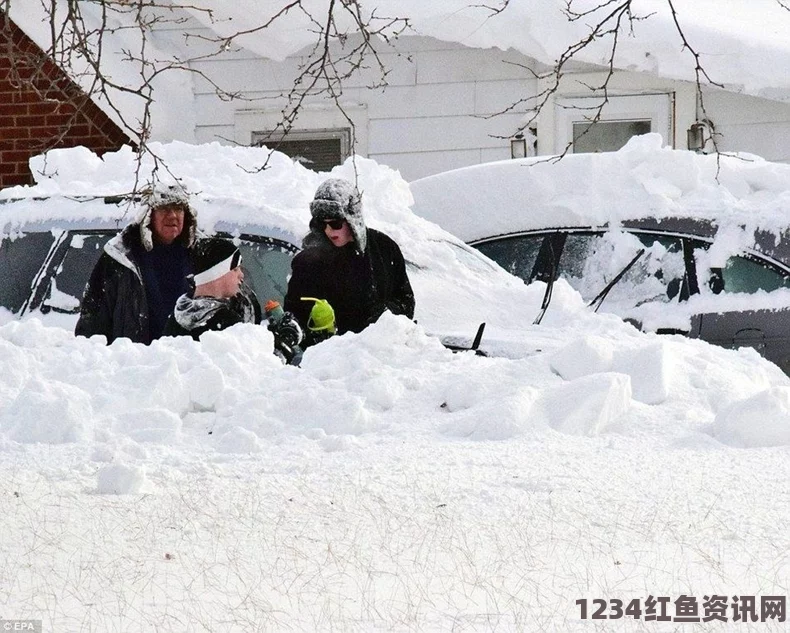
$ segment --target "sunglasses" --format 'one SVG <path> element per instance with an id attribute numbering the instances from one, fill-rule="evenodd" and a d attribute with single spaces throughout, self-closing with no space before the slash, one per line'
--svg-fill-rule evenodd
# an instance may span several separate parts
<path id="1" fill-rule="evenodd" d="M 339 219 L 334 219 L 330 220 L 324 220 L 325 227 L 329 227 L 333 230 L 338 230 L 342 229 L 345 223 L 345 220 Z"/>

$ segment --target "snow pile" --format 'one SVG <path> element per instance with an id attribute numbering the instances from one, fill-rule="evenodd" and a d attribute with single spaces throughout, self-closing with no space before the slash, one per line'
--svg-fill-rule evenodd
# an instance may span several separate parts
<path id="1" fill-rule="evenodd" d="M 7 439 L 22 444 L 84 444 L 104 461 L 112 458 L 151 459 L 154 447 L 175 451 L 229 454 L 259 453 L 269 443 L 303 435 L 337 450 L 350 436 L 368 439 L 420 434 L 504 440 L 554 429 L 572 435 L 600 435 L 621 422 L 620 432 L 638 430 L 640 416 L 659 417 L 661 409 L 682 403 L 694 412 L 694 423 L 677 422 L 673 433 L 699 433 L 719 415 L 716 425 L 724 430 L 743 425 L 737 405 L 772 387 L 784 389 L 788 379 L 775 367 L 764 361 L 698 343 L 642 335 L 611 317 L 607 334 L 578 335 L 567 343 L 565 327 L 545 328 L 540 352 L 512 360 L 451 353 L 407 318 L 387 315 L 361 334 L 338 337 L 307 351 L 301 370 L 282 365 L 272 353 L 272 337 L 266 328 L 248 325 L 205 335 L 198 344 L 187 338 L 162 339 L 147 347 L 121 340 L 108 347 L 100 339 L 78 339 L 61 329 L 44 327 L 39 321 L 12 322 L 0 328 L 4 407 L 0 411 L 0 428 Z M 709 378 L 709 369 L 696 379 L 701 365 L 723 365 L 721 380 Z M 761 412 L 784 393 L 779 391 L 762 400 Z M 566 326 L 578 330 L 584 321 L 573 319 Z M 682 391 L 694 377 L 694 393 Z M 780 426 L 787 416 L 772 416 Z M 735 375 L 749 365 L 748 376 Z M 734 443 L 749 446 L 753 440 Z M 790 443 L 789 430 L 783 442 Z"/>
<path id="2" fill-rule="evenodd" d="M 790 389 L 784 385 L 759 392 L 751 397 L 735 402 L 717 415 L 714 424 L 714 436 L 726 443 L 736 446 L 754 447 L 767 446 L 790 446 Z"/>
<path id="3" fill-rule="evenodd" d="M 491 629 L 518 630 L 533 621 L 544 629 L 587 630 L 574 603 L 583 596 L 628 599 L 651 595 L 781 594 L 786 571 L 787 480 L 790 475 L 790 379 L 752 350 L 726 350 L 681 337 L 643 334 L 614 316 L 593 314 L 564 280 L 556 282 L 551 305 L 540 326 L 532 325 L 546 287 L 521 283 L 409 209 L 410 190 L 395 171 L 359 160 L 359 181 L 370 224 L 395 236 L 412 263 L 418 323 L 387 314 L 362 333 L 339 336 L 306 351 L 302 368 L 285 366 L 272 354 L 273 338 L 265 327 L 244 324 L 202 337 L 158 340 L 149 346 L 74 337 L 68 329 L 0 315 L 0 476 L 7 485 L 1 497 L 0 610 L 5 617 L 43 618 L 45 630 L 120 629 L 219 630 Z M 270 169 L 249 174 L 264 150 L 161 146 L 177 176 L 188 179 L 204 227 L 227 220 L 273 225 L 297 236 L 307 230 L 309 198 L 322 178 L 274 155 Z M 72 195 L 99 195 L 132 185 L 132 157 L 123 151 L 100 162 L 75 151 L 51 156 L 65 170 L 11 194 L 22 201 L 0 205 L 3 232 L 92 219 L 106 221 L 124 210 L 100 201 L 74 202 Z M 471 337 L 481 320 L 489 324 L 482 344 L 492 357 L 450 353 L 433 334 L 454 331 Z M 589 198 L 590 213 L 604 214 L 601 198 Z M 350 163 L 331 174 L 355 177 Z M 618 176 L 600 168 L 600 183 Z M 646 152 L 640 165 L 657 164 Z M 769 205 L 783 193 L 764 194 Z"/>
<path id="4" fill-rule="evenodd" d="M 721 250 L 727 253 L 749 241 L 755 229 L 761 229 L 779 234 L 788 230 L 787 215 L 790 208 L 790 165 L 769 162 L 752 155 L 728 156 L 704 155 L 663 147 L 660 134 L 635 136 L 618 152 L 569 155 L 558 161 L 539 158 L 505 161 L 463 168 L 411 182 L 415 213 L 435 222 L 467 242 L 514 231 L 563 226 L 589 226 L 616 225 L 625 219 L 684 217 L 706 219 L 720 225 Z M 480 213 L 458 213 L 458 209 L 477 209 Z"/>

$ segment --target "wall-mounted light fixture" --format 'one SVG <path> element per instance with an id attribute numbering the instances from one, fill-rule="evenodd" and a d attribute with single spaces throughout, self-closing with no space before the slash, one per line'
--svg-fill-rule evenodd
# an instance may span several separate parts
<path id="1" fill-rule="evenodd" d="M 691 125 L 687 131 L 687 146 L 690 151 L 702 152 L 706 143 L 705 135 L 706 125 L 701 122 L 696 122 Z"/>
<path id="2" fill-rule="evenodd" d="M 527 157 L 527 141 L 522 133 L 519 133 L 510 139 L 511 157 L 514 159 Z"/>

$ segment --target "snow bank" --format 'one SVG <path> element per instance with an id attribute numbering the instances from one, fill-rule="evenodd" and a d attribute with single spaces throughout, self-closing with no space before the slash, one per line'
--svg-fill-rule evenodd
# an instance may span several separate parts
<path id="1" fill-rule="evenodd" d="M 785 388 L 788 379 L 765 361 L 752 359 L 749 375 L 726 369 L 736 354 L 708 346 L 640 335 L 624 324 L 605 336 L 596 332 L 566 344 L 564 327 L 542 328 L 542 352 L 516 360 L 478 357 L 472 354 L 453 354 L 409 319 L 385 315 L 378 324 L 360 333 L 338 337 L 307 351 L 301 370 L 282 365 L 272 353 L 273 339 L 265 327 L 245 325 L 206 335 L 199 344 L 187 338 L 162 339 L 147 347 L 120 340 L 107 347 L 101 338 L 77 339 L 57 328 L 45 328 L 37 321 L 13 322 L 0 327 L 3 403 L 0 412 L 0 430 L 7 439 L 17 443 L 80 444 L 102 459 L 149 460 L 154 449 L 193 454 L 255 454 L 286 438 L 307 437 L 329 451 L 352 450 L 358 438 L 425 434 L 477 440 L 507 440 L 522 436 L 539 437 L 550 431 L 583 436 L 616 432 L 638 423 L 639 416 L 630 415 L 636 405 L 654 409 L 647 418 L 660 417 L 661 406 L 697 408 L 694 425 L 681 424 L 672 432 L 695 433 L 715 420 L 726 442 L 748 447 L 759 440 L 738 436 L 732 429 L 751 425 L 741 412 L 754 408 L 748 403 L 726 411 L 718 409 L 734 398 L 750 398 L 770 387 Z M 720 366 L 722 375 L 709 380 L 699 367 Z M 780 419 L 762 404 L 755 416 Z M 694 377 L 697 383 L 692 391 L 676 390 Z M 774 442 L 771 428 L 765 429 L 765 442 Z"/>
<path id="2" fill-rule="evenodd" d="M 551 305 L 539 327 L 532 324 L 546 288 L 539 282 L 527 287 L 409 209 L 410 190 L 394 171 L 360 160 L 360 182 L 371 223 L 396 236 L 412 266 L 418 323 L 388 314 L 360 334 L 343 335 L 306 351 L 302 368 L 281 365 L 266 327 L 241 325 L 202 337 L 158 340 L 149 346 L 74 337 L 69 329 L 0 315 L 0 471 L 8 494 L 0 494 L 0 537 L 7 545 L 0 555 L 1 613 L 42 618 L 48 630 L 117 630 L 119 619 L 146 630 L 174 621 L 179 631 L 259 628 L 313 630 L 412 628 L 523 628 L 524 621 L 559 630 L 587 629 L 571 606 L 590 591 L 590 580 L 619 591 L 604 597 L 697 594 L 729 587 L 742 593 L 780 593 L 785 539 L 790 378 L 752 351 L 725 350 L 678 336 L 645 335 L 611 315 L 592 313 L 564 280 L 556 282 Z M 236 165 L 259 165 L 261 151 L 175 145 L 160 148 L 197 193 L 195 202 L 205 226 L 231 218 L 275 224 L 297 235 L 307 230 L 307 203 L 321 177 L 275 156 L 270 170 L 252 175 Z M 0 225 L 14 231 L 31 221 L 57 228 L 59 219 L 112 218 L 104 202 L 71 202 L 70 193 L 90 195 L 131 186 L 130 155 L 120 152 L 100 162 L 76 151 L 73 162 L 86 167 L 12 192 L 23 201 L 0 205 Z M 481 320 L 488 323 L 482 346 L 497 355 L 452 354 L 433 334 L 452 331 L 471 337 Z M 354 177 L 349 164 L 332 173 Z M 70 153 L 53 157 L 68 169 Z"/>
<path id="3" fill-rule="evenodd" d="M 731 405 L 717 415 L 713 425 L 712 434 L 721 441 L 734 446 L 747 447 L 790 446 L 790 388 L 782 386 L 765 390 Z"/>

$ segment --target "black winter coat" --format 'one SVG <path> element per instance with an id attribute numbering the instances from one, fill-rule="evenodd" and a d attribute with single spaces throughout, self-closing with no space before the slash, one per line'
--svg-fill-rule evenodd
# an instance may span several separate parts
<path id="1" fill-rule="evenodd" d="M 188 294 L 180 297 L 175 307 L 174 314 L 170 316 L 165 326 L 163 336 L 178 336 L 189 335 L 196 341 L 204 332 L 224 330 L 239 323 L 249 323 L 260 324 L 262 317 L 262 311 L 259 302 L 252 289 L 245 289 L 232 299 L 219 299 L 212 297 L 193 297 Z"/>
<path id="2" fill-rule="evenodd" d="M 387 235 L 373 229 L 367 229 L 366 250 L 360 254 L 355 241 L 338 249 L 327 240 L 308 246 L 294 257 L 292 264 L 292 273 L 284 303 L 284 309 L 294 314 L 303 329 L 307 330 L 307 324 L 313 303 L 300 300 L 302 296 L 327 300 L 334 309 L 338 333 L 359 332 L 372 323 L 386 310 L 413 318 L 415 305 L 414 295 L 406 272 L 404 259 L 398 245 Z"/>
<path id="3" fill-rule="evenodd" d="M 117 338 L 125 337 L 133 341 L 147 344 L 151 342 L 148 318 L 148 305 L 140 271 L 134 253 L 137 248 L 141 248 L 138 225 L 134 224 L 126 228 L 106 246 L 91 274 L 81 304 L 80 315 L 74 333 L 79 336 L 105 335 L 109 344 Z"/>
<path id="4" fill-rule="evenodd" d="M 149 308 L 137 254 L 143 249 L 139 223 L 129 225 L 107 243 L 90 277 L 81 302 L 80 313 L 74 332 L 79 336 L 104 335 L 109 343 L 118 338 L 127 338 L 134 342 L 149 344 L 152 340 L 149 315 Z"/>

